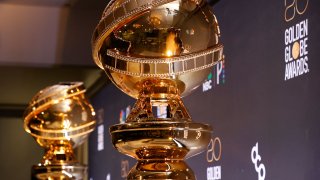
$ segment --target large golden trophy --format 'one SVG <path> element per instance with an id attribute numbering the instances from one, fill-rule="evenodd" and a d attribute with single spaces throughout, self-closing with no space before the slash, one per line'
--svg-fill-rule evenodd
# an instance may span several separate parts
<path id="1" fill-rule="evenodd" d="M 70 83 L 62 83 L 45 88 L 36 94 L 31 101 L 24 114 L 24 129 L 33 136 L 39 145 L 45 148 L 45 154 L 43 157 L 42 162 L 32 167 L 31 179 L 52 180 L 73 179 L 82 180 L 85 176 L 87 172 L 87 167 L 81 164 L 76 160 L 73 149 L 79 145 L 85 140 L 89 133 L 93 131 L 96 123 L 95 118 L 95 113 L 93 108 L 84 95 L 85 89 L 82 83 L 76 82 Z"/>
<path id="2" fill-rule="evenodd" d="M 212 129 L 209 125 L 193 122 L 182 101 L 181 97 L 190 93 L 200 85 L 207 77 L 212 68 L 218 61 L 223 60 L 223 47 L 218 41 L 220 33 L 216 18 L 206 0 L 112 0 L 107 6 L 100 21 L 95 30 L 92 41 L 93 51 L 93 57 L 97 65 L 104 70 L 113 83 L 124 92 L 137 100 L 124 124 L 113 125 L 110 129 L 113 143 L 117 150 L 138 160 L 137 164 L 132 168 L 127 177 L 129 179 L 195 179 L 195 175 L 183 160 L 204 151 L 211 138 Z M 166 109 L 165 116 L 160 116 L 155 112 L 159 108 Z"/>

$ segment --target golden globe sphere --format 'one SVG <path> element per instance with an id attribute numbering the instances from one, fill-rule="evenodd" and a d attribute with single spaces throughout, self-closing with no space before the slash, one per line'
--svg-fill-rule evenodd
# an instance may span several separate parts
<path id="1" fill-rule="evenodd" d="M 210 72 L 210 68 L 218 62 L 223 59 L 222 46 L 219 42 L 220 31 L 216 18 L 212 11 L 212 9 L 204 0 L 118 0 L 112 0 L 107 6 L 99 23 L 95 30 L 92 42 L 93 50 L 93 57 L 97 65 L 105 71 L 114 84 L 127 94 L 137 99 L 141 90 L 141 85 L 145 80 L 154 78 L 169 79 L 175 82 L 181 96 L 185 96 L 201 84 L 207 77 Z"/>
<path id="2" fill-rule="evenodd" d="M 93 108 L 85 96 L 85 89 L 82 83 L 78 82 L 74 82 L 70 83 L 62 83 L 48 87 L 38 92 L 29 103 L 24 115 L 24 127 L 26 131 L 32 135 L 41 146 L 48 147 L 52 144 L 58 141 L 69 141 L 72 146 L 76 147 L 84 141 L 90 132 L 94 131 L 95 123 L 95 113 Z"/>

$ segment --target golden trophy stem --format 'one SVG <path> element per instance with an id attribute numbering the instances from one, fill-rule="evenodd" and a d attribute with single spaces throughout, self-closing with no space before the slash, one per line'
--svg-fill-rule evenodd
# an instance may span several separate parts
<path id="1" fill-rule="evenodd" d="M 72 147 L 70 143 L 66 141 L 59 141 L 55 144 L 52 144 L 46 151 L 45 155 L 43 156 L 42 163 L 45 165 L 62 165 L 76 163 L 77 161 Z"/>
<path id="2" fill-rule="evenodd" d="M 180 97 L 180 94 L 177 86 L 175 82 L 171 80 L 167 79 L 146 79 L 141 84 L 141 89 L 142 89 L 140 93 L 137 101 L 133 107 L 131 112 L 127 118 L 126 122 L 140 122 L 153 120 L 166 121 L 185 121 L 190 122 L 191 118 L 186 109 Z M 155 107 L 159 107 L 161 106 L 165 106 L 167 110 L 166 118 L 158 118 L 155 111 Z"/>
<path id="3" fill-rule="evenodd" d="M 56 180 L 69 179 L 78 179 L 80 180 L 84 178 L 84 174 L 86 174 L 87 167 L 77 162 L 71 143 L 67 141 L 56 141 L 47 148 L 44 156 L 41 163 L 32 167 L 32 179 Z"/>
<path id="4" fill-rule="evenodd" d="M 123 153 L 133 157 L 138 160 L 137 164 L 131 169 L 127 179 L 195 179 L 194 173 L 183 160 L 186 158 L 192 156 L 200 152 L 206 147 L 207 143 L 211 136 L 211 128 L 207 125 L 196 123 L 192 123 L 189 115 L 179 95 L 179 91 L 174 81 L 167 79 L 147 79 L 140 84 L 142 89 L 138 99 L 127 119 L 125 124 L 114 125 L 110 129 L 112 137 L 113 143 L 118 150 Z M 167 110 L 166 117 L 158 117 L 154 110 L 160 106 L 166 106 Z"/>

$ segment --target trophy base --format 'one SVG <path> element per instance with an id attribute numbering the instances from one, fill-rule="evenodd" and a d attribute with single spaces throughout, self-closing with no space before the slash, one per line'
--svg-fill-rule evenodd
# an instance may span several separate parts
<path id="1" fill-rule="evenodd" d="M 79 180 L 83 180 L 87 173 L 87 166 L 79 164 L 71 165 L 46 165 L 38 164 L 40 165 L 35 165 L 32 167 L 31 178 L 33 180 Z"/>
<path id="2" fill-rule="evenodd" d="M 193 172 L 186 163 L 182 160 L 139 160 L 136 164 L 130 171 L 127 177 L 128 180 L 145 179 L 152 179 L 173 180 L 173 179 L 178 180 L 183 179 L 194 180 L 196 179 L 194 174 Z"/>
<path id="3" fill-rule="evenodd" d="M 113 143 L 117 150 L 138 160 L 137 164 L 131 169 L 127 178 L 131 180 L 142 179 L 157 179 L 172 180 L 189 179 L 194 180 L 196 179 L 194 173 L 183 160 L 202 152 L 207 146 L 211 138 L 212 132 L 212 128 L 208 125 L 199 123 L 166 121 L 147 121 L 149 122 L 129 123 L 115 125 L 110 128 Z"/>
<path id="4" fill-rule="evenodd" d="M 208 125 L 199 123 L 185 122 L 155 121 L 148 121 L 150 122 L 128 123 L 115 125 L 110 128 L 113 144 L 121 153 L 128 155 L 136 159 L 147 160 L 161 159 L 172 160 L 178 160 L 185 159 L 200 153 L 206 149 L 207 145 L 210 141 L 212 133 L 212 128 Z"/>

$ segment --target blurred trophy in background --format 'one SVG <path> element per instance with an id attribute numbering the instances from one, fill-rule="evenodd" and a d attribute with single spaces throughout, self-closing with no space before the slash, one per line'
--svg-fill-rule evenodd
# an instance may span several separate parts
<path id="1" fill-rule="evenodd" d="M 93 108 L 85 96 L 85 89 L 82 83 L 76 82 L 70 83 L 62 83 L 48 87 L 42 90 L 35 95 L 29 104 L 24 115 L 24 129 L 33 136 L 39 145 L 45 148 L 45 154 L 41 162 L 37 165 L 33 165 L 31 175 L 33 179 L 53 180 L 72 179 L 83 180 L 87 172 L 87 166 L 80 164 L 76 159 L 73 149 L 85 141 L 88 134 L 94 130 L 96 122 L 95 119 L 95 113 Z"/>
<path id="2" fill-rule="evenodd" d="M 124 124 L 113 125 L 110 129 L 113 144 L 117 150 L 138 160 L 137 164 L 129 172 L 127 179 L 195 179 L 195 175 L 183 160 L 202 152 L 207 146 L 212 136 L 212 129 L 209 125 L 193 122 L 181 99 L 194 90 L 206 79 L 212 68 L 218 61 L 223 60 L 223 46 L 217 41 L 220 35 L 219 28 L 216 18 L 206 0 L 111 0 L 103 13 L 102 18 L 98 24 L 93 35 L 92 45 L 94 62 L 104 70 L 113 83 L 122 91 L 137 100 Z M 158 109 L 166 109 L 164 114 L 157 114 Z"/>

